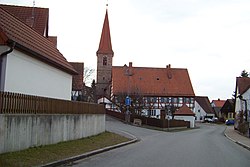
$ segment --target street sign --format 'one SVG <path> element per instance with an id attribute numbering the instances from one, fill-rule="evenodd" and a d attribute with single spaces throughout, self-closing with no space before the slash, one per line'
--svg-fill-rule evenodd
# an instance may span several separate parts
<path id="1" fill-rule="evenodd" d="M 130 106 L 131 104 L 131 100 L 129 96 L 127 96 L 125 100 L 125 104 L 126 106 Z"/>

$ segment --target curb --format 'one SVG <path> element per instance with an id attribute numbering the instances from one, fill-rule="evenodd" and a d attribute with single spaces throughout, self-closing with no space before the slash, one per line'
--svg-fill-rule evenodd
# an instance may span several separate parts
<path id="1" fill-rule="evenodd" d="M 224 136 L 235 143 L 241 146 L 250 151 L 250 146 L 247 145 L 242 143 L 239 141 L 237 141 L 228 136 L 225 132 L 226 132 L 227 126 L 224 131 Z"/>
<path id="2" fill-rule="evenodd" d="M 139 139 L 135 138 L 135 139 L 122 143 L 111 146 L 110 146 L 96 150 L 79 155 L 67 158 L 62 160 L 56 161 L 46 164 L 39 166 L 40 167 L 54 167 L 65 164 L 74 162 L 75 161 L 83 159 L 94 155 L 102 153 L 108 151 L 125 146 L 140 141 Z"/>

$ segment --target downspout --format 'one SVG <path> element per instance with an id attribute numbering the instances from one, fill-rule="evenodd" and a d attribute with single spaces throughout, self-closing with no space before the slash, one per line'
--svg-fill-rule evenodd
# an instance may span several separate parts
<path id="1" fill-rule="evenodd" d="M 0 92 L 1 90 L 1 84 L 2 70 L 2 58 L 7 55 L 13 51 L 15 46 L 15 42 L 12 42 L 12 43 L 9 50 L 6 51 L 0 54 Z"/>

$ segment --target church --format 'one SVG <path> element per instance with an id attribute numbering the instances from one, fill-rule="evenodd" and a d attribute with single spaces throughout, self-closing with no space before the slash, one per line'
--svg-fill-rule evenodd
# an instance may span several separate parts
<path id="1" fill-rule="evenodd" d="M 96 92 L 97 97 L 100 98 L 105 97 L 110 100 L 119 107 L 122 112 L 126 108 L 125 101 L 126 97 L 131 98 L 131 103 L 130 107 L 134 111 L 140 113 L 144 113 L 153 117 L 159 117 L 161 110 L 170 110 L 172 107 L 175 110 L 183 106 L 188 106 L 192 111 L 194 108 L 194 99 L 195 95 L 189 75 L 188 70 L 184 68 L 172 68 L 170 64 L 163 68 L 141 67 L 134 67 L 131 61 L 128 65 L 120 66 L 114 66 L 112 62 L 114 54 L 112 47 L 111 36 L 108 15 L 108 11 L 106 8 L 106 11 L 100 40 L 99 47 L 96 53 L 97 57 L 97 69 Z"/>

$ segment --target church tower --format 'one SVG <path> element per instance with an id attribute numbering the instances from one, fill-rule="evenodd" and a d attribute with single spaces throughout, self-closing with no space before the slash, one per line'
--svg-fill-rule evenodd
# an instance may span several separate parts
<path id="1" fill-rule="evenodd" d="M 106 10 L 106 12 L 103 25 L 99 47 L 96 53 L 97 55 L 97 75 L 96 92 L 97 98 L 103 97 L 104 96 L 108 98 L 110 98 L 111 91 L 112 71 L 112 61 L 114 53 L 112 49 L 111 39 L 110 32 L 108 16 L 108 10 Z"/>

